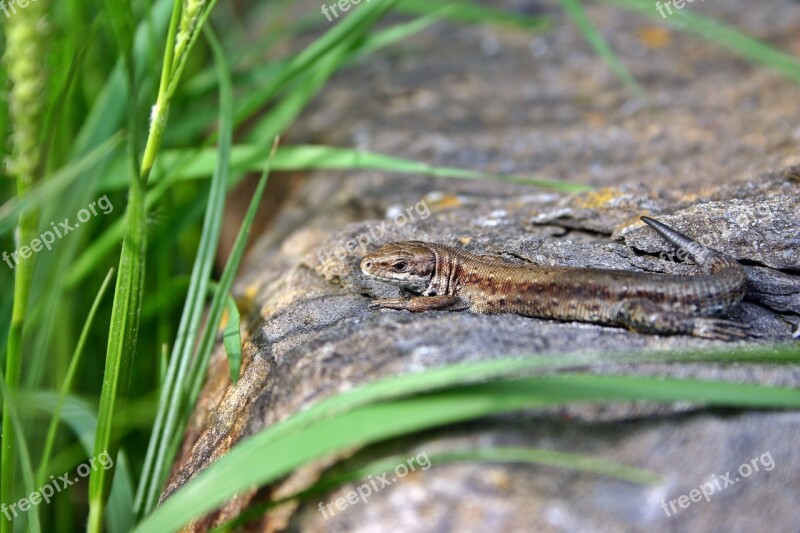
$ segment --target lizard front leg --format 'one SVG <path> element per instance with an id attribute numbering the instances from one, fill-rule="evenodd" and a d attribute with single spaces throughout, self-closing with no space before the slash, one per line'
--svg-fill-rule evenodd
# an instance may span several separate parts
<path id="1" fill-rule="evenodd" d="M 418 312 L 439 310 L 444 311 L 461 311 L 466 309 L 470 306 L 467 301 L 460 297 L 452 295 L 440 295 L 436 296 L 417 296 L 406 299 L 402 298 L 397 298 L 377 300 L 370 302 L 369 309 L 382 309 L 405 310 L 413 312 Z"/>

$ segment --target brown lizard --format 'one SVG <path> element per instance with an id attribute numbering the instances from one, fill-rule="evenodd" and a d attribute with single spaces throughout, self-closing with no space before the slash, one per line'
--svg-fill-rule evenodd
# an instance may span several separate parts
<path id="1" fill-rule="evenodd" d="M 376 300 L 369 305 L 373 309 L 390 309 L 417 312 L 438 310 L 455 311 L 467 310 L 485 314 L 514 313 L 527 316 L 566 321 L 578 321 L 624 327 L 637 332 L 656 334 L 688 334 L 700 337 L 727 340 L 746 338 L 747 325 L 713 317 L 723 314 L 738 303 L 744 295 L 746 282 L 743 268 L 734 258 L 705 246 L 649 217 L 640 218 L 676 248 L 684 250 L 705 273 L 697 276 L 677 276 L 604 269 L 541 266 L 510 263 L 496 257 L 476 255 L 445 245 L 415 241 L 393 242 L 364 257 L 360 265 L 363 273 L 370 278 L 398 286 L 411 297 Z"/>

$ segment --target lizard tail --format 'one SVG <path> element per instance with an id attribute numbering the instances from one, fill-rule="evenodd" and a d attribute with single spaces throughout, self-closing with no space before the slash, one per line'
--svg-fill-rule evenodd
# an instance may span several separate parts
<path id="1" fill-rule="evenodd" d="M 640 216 L 641 220 L 656 231 L 664 239 L 678 249 L 684 249 L 691 255 L 694 260 L 698 261 L 700 259 L 695 255 L 701 253 L 702 245 L 685 235 L 654 219 L 646 216 Z"/>
<path id="2" fill-rule="evenodd" d="M 656 220 L 642 215 L 641 220 L 656 231 L 660 236 L 679 250 L 684 250 L 694 261 L 697 265 L 709 272 L 716 273 L 727 271 L 744 280 L 744 272 L 741 266 L 734 258 L 700 243 Z"/>
<path id="3" fill-rule="evenodd" d="M 705 311 L 710 315 L 721 313 L 735 305 L 743 298 L 746 288 L 746 277 L 744 269 L 737 260 L 726 254 L 708 247 L 688 237 L 658 221 L 642 215 L 641 219 L 652 228 L 663 238 L 678 249 L 680 259 L 680 250 L 687 254 L 707 273 L 712 274 L 711 279 L 706 284 L 706 288 L 710 288 L 709 293 L 705 298 L 707 307 Z"/>

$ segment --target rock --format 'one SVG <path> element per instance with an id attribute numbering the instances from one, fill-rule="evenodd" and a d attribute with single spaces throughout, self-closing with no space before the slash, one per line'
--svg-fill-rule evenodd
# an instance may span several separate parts
<path id="1" fill-rule="evenodd" d="M 439 435 L 423 435 L 399 449 L 368 448 L 349 462 L 390 455 L 389 451 L 408 457 L 429 456 L 431 466 L 401 477 L 390 470 L 387 479 L 398 478 L 395 483 L 340 511 L 334 506 L 323 515 L 317 505 L 322 502 L 323 508 L 362 486 L 353 482 L 307 504 L 293 524 L 293 529 L 305 531 L 363 532 L 394 531 L 476 531 L 479 527 L 491 531 L 754 531 L 774 521 L 777 509 L 788 528 L 776 527 L 778 531 L 792 531 L 791 525 L 800 523 L 800 509 L 796 506 L 798 461 L 794 443 L 800 436 L 800 414 L 794 413 L 773 414 L 755 413 L 736 414 L 722 418 L 713 413 L 690 413 L 673 420 L 666 435 L 663 420 L 644 419 L 614 423 L 570 424 L 531 417 L 518 417 L 515 429 L 503 420 L 492 420 Z M 435 453 L 490 446 L 526 447 L 570 452 L 648 468 L 661 476 L 660 482 L 650 486 L 548 466 L 490 463 L 435 465 Z"/>
<path id="2" fill-rule="evenodd" d="M 289 137 L 368 149 L 432 163 L 510 174 L 530 174 L 595 185 L 595 192 L 572 196 L 512 184 L 361 173 L 313 172 L 252 251 L 235 291 L 250 309 L 240 384 L 231 386 L 221 348 L 217 351 L 165 498 L 241 440 L 329 396 L 375 380 L 460 362 L 549 353 L 582 353 L 598 358 L 592 372 L 699 378 L 800 387 L 799 366 L 649 363 L 608 363 L 618 353 L 635 350 L 719 348 L 723 343 L 681 336 L 661 337 L 588 324 L 554 322 L 511 315 L 485 316 L 461 313 L 372 312 L 366 307 L 372 298 L 396 295 L 396 289 L 364 278 L 357 267 L 362 254 L 392 240 L 429 240 L 512 261 L 672 273 L 694 273 L 694 265 L 668 259 L 669 247 L 637 218 L 647 213 L 742 260 L 748 275 L 748 297 L 730 315 L 751 324 L 761 341 L 790 340 L 800 316 L 800 186 L 795 137 L 800 119 L 796 86 L 701 41 L 670 32 L 654 40 L 649 22 L 609 7 L 592 6 L 589 13 L 661 106 L 639 107 L 562 18 L 557 32 L 534 37 L 521 30 L 497 31 L 490 38 L 492 61 L 475 61 L 489 29 L 441 24 L 399 47 L 408 55 L 378 57 L 336 78 Z M 596 531 L 753 530 L 768 522 L 774 530 L 797 530 L 800 466 L 794 449 L 800 426 L 798 413 L 708 409 L 684 402 L 659 406 L 621 403 L 529 411 L 438 430 L 361 450 L 351 460 L 368 461 L 395 453 L 407 455 L 497 445 L 536 447 L 578 453 L 653 470 L 662 480 L 649 487 L 559 468 L 482 463 L 435 465 L 326 520 L 316 506 L 345 496 L 358 482 L 302 504 L 278 509 L 253 526 L 266 530 L 341 531 L 423 530 Z M 782 46 L 800 22 L 800 5 L 784 0 L 778 7 L 736 0 L 701 7 Z M 236 516 L 251 503 L 307 487 L 336 457 L 303 469 L 267 490 L 246 492 L 193 527 L 198 531 Z M 659 506 L 683 495 L 766 454 L 775 463 L 722 490 L 669 515 Z M 556 2 L 541 2 L 557 18 Z"/>

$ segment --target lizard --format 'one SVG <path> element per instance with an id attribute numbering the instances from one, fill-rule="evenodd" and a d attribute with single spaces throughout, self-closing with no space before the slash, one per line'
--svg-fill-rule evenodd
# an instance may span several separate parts
<path id="1" fill-rule="evenodd" d="M 467 311 L 483 314 L 512 313 L 536 318 L 585 322 L 626 328 L 635 332 L 664 335 L 681 334 L 721 340 L 747 339 L 747 325 L 718 317 L 740 302 L 745 293 L 746 279 L 743 267 L 733 257 L 705 246 L 652 218 L 641 216 L 642 220 L 671 245 L 686 252 L 703 273 L 694 277 L 597 268 L 580 268 L 511 263 L 499 257 L 475 255 L 454 247 L 419 241 L 393 242 L 362 258 L 360 268 L 367 278 L 398 286 L 405 297 L 373 300 L 369 305 L 370 309 L 406 310 L 413 312 L 436 311 Z"/>

